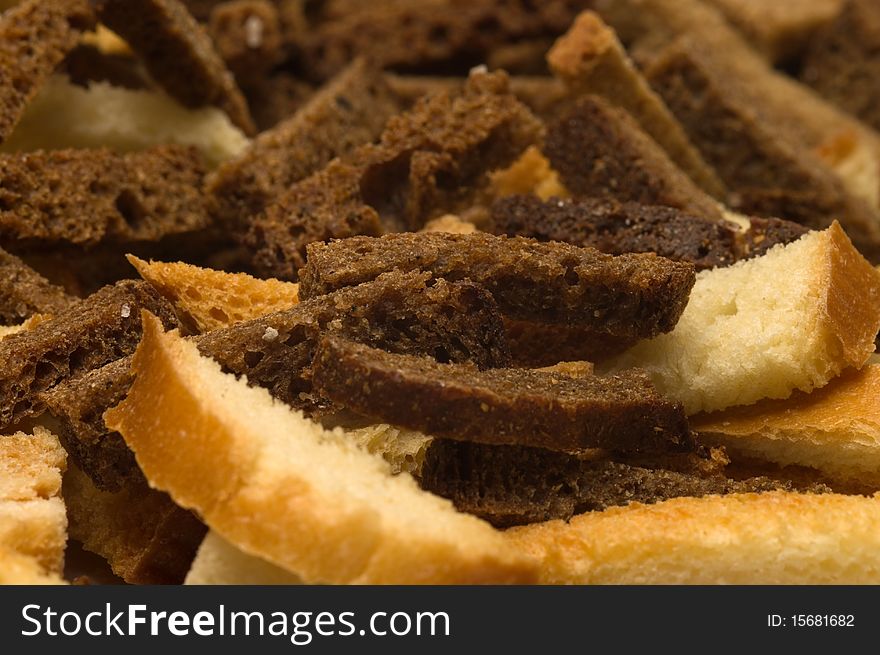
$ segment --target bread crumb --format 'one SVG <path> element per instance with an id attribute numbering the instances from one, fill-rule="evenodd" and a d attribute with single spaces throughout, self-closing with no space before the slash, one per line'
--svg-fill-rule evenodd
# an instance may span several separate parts
<path id="1" fill-rule="evenodd" d="M 130 305 L 126 304 L 124 304 L 121 309 L 121 317 L 124 318 L 129 318 L 131 314 L 131 309 Z"/>
<path id="2" fill-rule="evenodd" d="M 278 338 L 279 334 L 278 330 L 271 327 L 267 327 L 262 337 L 263 340 L 269 342 L 273 341 Z"/>
<path id="3" fill-rule="evenodd" d="M 257 49 L 261 47 L 263 43 L 264 31 L 264 24 L 262 20 L 259 16 L 253 15 L 248 17 L 244 24 L 245 40 L 248 47 L 252 49 Z"/>

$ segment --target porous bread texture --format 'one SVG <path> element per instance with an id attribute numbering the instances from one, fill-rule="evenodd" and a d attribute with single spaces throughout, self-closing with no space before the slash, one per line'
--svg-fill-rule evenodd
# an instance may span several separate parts
<path id="1" fill-rule="evenodd" d="M 100 82 L 93 82 L 86 88 L 74 85 L 63 74 L 51 77 L 28 107 L 17 127 L 0 149 L 5 152 L 105 147 L 124 152 L 141 150 L 164 144 L 192 145 L 198 148 L 212 167 L 241 154 L 249 143 L 247 137 L 233 125 L 222 111 L 215 108 L 187 109 L 163 93 L 156 91 L 123 89 Z"/>
<path id="2" fill-rule="evenodd" d="M 67 522 L 64 503 L 61 497 L 61 475 L 66 467 L 66 455 L 57 438 L 46 429 L 37 427 L 32 434 L 17 433 L 9 436 L 0 436 L 0 550 L 5 549 L 22 556 L 35 559 L 45 573 L 61 573 L 67 537 Z"/>
<path id="3" fill-rule="evenodd" d="M 868 143 L 852 130 L 847 130 L 834 136 L 814 151 L 819 158 L 838 175 L 848 192 L 867 201 L 873 207 L 880 207 L 880 159 Z"/>
<path id="4" fill-rule="evenodd" d="M 552 197 L 567 198 L 571 195 L 561 182 L 558 173 L 551 167 L 550 163 L 537 146 L 530 146 L 512 165 L 507 168 L 490 174 L 491 182 L 490 193 L 495 197 L 504 197 L 512 195 L 535 195 L 544 201 Z"/>
<path id="5" fill-rule="evenodd" d="M 532 582 L 535 562 L 507 546 L 502 536 L 483 521 L 456 512 L 451 503 L 421 491 L 410 476 L 392 476 L 386 462 L 354 446 L 340 431 L 330 432 L 272 399 L 267 392 L 221 372 L 219 364 L 199 356 L 196 346 L 171 333 L 164 334 L 160 323 L 145 314 L 145 335 L 132 364 L 137 378 L 126 400 L 103 416 L 108 427 L 122 434 L 152 486 L 167 491 L 179 505 L 198 511 L 210 528 L 238 547 L 301 576 L 305 582 L 381 584 Z"/>
<path id="6" fill-rule="evenodd" d="M 148 262 L 131 255 L 127 255 L 128 260 L 144 280 L 148 282 L 173 305 L 178 316 L 187 327 L 200 334 L 290 308 L 298 303 L 298 284 L 280 281 L 276 279 L 259 279 L 243 273 L 232 273 L 199 267 L 181 262 L 169 263 L 152 261 Z"/>
<path id="7" fill-rule="evenodd" d="M 824 387 L 807 394 L 798 391 L 786 400 L 766 400 L 750 406 L 732 408 L 723 412 L 693 417 L 691 428 L 698 432 L 702 443 L 723 446 L 734 460 L 741 457 L 772 462 L 783 466 L 800 465 L 817 469 L 831 479 L 844 484 L 853 483 L 880 488 L 880 395 L 880 365 L 870 364 L 860 370 L 850 370 Z"/>
<path id="8" fill-rule="evenodd" d="M 761 494 L 736 494 L 698 498 L 679 498 L 648 506 L 639 504 L 578 516 L 567 523 L 558 520 L 513 529 L 504 534 L 515 547 L 541 559 L 541 584 L 875 584 L 880 581 L 880 496 L 869 497 L 828 494 L 816 495 L 787 492 L 770 492 Z"/>
<path id="9" fill-rule="evenodd" d="M 420 432 L 386 424 L 377 424 L 358 428 L 345 430 L 345 436 L 360 447 L 371 453 L 382 456 L 390 465 L 392 474 L 404 472 L 418 475 L 420 471 L 433 438 Z"/>
<path id="10" fill-rule="evenodd" d="M 56 573 L 47 572 L 36 558 L 23 555 L 0 545 L 0 585 L 63 585 L 67 583 Z"/>
<path id="11" fill-rule="evenodd" d="M 672 332 L 638 344 L 605 366 L 612 371 L 635 367 L 644 368 L 660 392 L 683 403 L 688 414 L 753 403 L 764 398 L 788 398 L 795 389 L 807 392 L 824 386 L 848 367 L 861 367 L 874 350 L 874 340 L 880 325 L 880 274 L 856 250 L 836 221 L 828 230 L 809 233 L 796 242 L 771 249 L 766 255 L 725 268 L 700 272 L 683 315 Z"/>
<path id="12" fill-rule="evenodd" d="M 189 585 L 301 585 L 303 581 L 295 575 L 260 558 L 245 553 L 211 530 L 202 543 L 184 584 Z"/>

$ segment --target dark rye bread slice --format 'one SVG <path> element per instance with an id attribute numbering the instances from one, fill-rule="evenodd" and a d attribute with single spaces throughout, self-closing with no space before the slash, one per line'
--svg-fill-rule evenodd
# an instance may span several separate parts
<path id="1" fill-rule="evenodd" d="M 58 315 L 77 300 L 61 288 L 51 283 L 17 257 L 0 248 L 0 325 L 16 325 L 36 314 Z"/>
<path id="2" fill-rule="evenodd" d="M 39 397 L 58 422 L 58 437 L 70 456 L 100 490 L 114 492 L 121 491 L 128 483 L 143 480 L 143 475 L 136 463 L 134 456 L 120 434 L 107 430 L 103 418 L 103 413 L 123 400 L 127 394 L 134 378 L 130 369 L 132 356 L 127 356 L 57 385 Z"/>
<path id="3" fill-rule="evenodd" d="M 491 444 L 526 445 L 564 451 L 598 448 L 635 452 L 661 452 L 692 449 L 693 443 L 682 406 L 661 397 L 644 374 L 634 369 L 611 377 L 579 377 L 537 369 L 503 368 L 480 371 L 471 365 L 441 364 L 430 357 L 392 354 L 333 336 L 323 338 L 313 364 L 313 384 L 317 391 L 342 406 L 370 418 L 444 438 Z"/>
<path id="4" fill-rule="evenodd" d="M 348 153 L 360 145 L 377 140 L 390 117 L 399 111 L 399 106 L 379 72 L 362 60 L 358 60 L 318 92 L 295 114 L 272 129 L 259 135 L 239 158 L 226 163 L 210 178 L 208 190 L 216 202 L 215 212 L 224 225 L 241 226 L 247 219 L 258 214 L 276 198 L 282 195 L 295 183 L 318 171 L 334 158 Z"/>
<path id="5" fill-rule="evenodd" d="M 874 0 L 848 0 L 835 20 L 821 31 L 811 40 L 804 56 L 799 78 L 836 105 L 853 114 L 874 128 L 880 131 L 880 5 Z"/>
<path id="6" fill-rule="evenodd" d="M 16 126 L 26 107 L 47 79 L 70 51 L 76 46 L 83 31 L 90 28 L 95 20 L 88 0 L 27 0 L 0 14 L 0 143 L 6 140 Z"/>
<path id="7" fill-rule="evenodd" d="M 247 376 L 249 383 L 266 388 L 278 399 L 311 414 L 320 414 L 329 404 L 312 392 L 310 367 L 321 334 L 333 333 L 397 353 L 427 354 L 442 361 L 471 362 L 480 369 L 508 365 L 510 361 L 497 308 L 488 292 L 470 283 L 437 281 L 429 287 L 427 273 L 391 273 L 373 282 L 301 303 L 289 310 L 195 337 L 201 353 L 218 361 L 226 372 Z M 101 490 L 116 491 L 128 480 L 142 475 L 120 435 L 105 428 L 103 413 L 120 402 L 127 393 L 132 381 L 129 357 L 57 386 L 42 397 L 61 427 L 61 437 L 70 454 Z"/>
<path id="8" fill-rule="evenodd" d="M 521 75 L 511 75 L 509 83 L 511 92 L 537 116 L 546 121 L 557 118 L 571 103 L 571 95 L 562 81 L 549 76 Z M 393 93 L 407 108 L 426 95 L 453 89 L 461 82 L 456 77 L 405 75 L 386 73 L 385 78 Z"/>
<path id="9" fill-rule="evenodd" d="M 463 75 L 472 67 L 488 62 L 499 49 L 552 38 L 564 31 L 580 10 L 591 4 L 588 0 L 542 0 L 536 3 L 525 0 L 399 0 L 395 2 L 351 2 L 345 10 L 336 6 L 332 17 L 318 24 L 304 45 L 304 70 L 317 79 L 326 79 L 344 67 L 353 55 L 365 55 L 384 67 L 401 72 L 416 72 L 428 74 Z M 545 50 L 531 48 L 532 62 L 517 59 L 521 68 L 542 68 Z"/>
<path id="10" fill-rule="evenodd" d="M 308 250 L 308 263 L 301 271 L 300 298 L 310 298 L 372 279 L 384 272 L 397 269 L 430 271 L 434 277 L 452 280 L 468 279 L 490 290 L 505 318 L 592 328 L 612 336 L 647 338 L 669 331 L 674 327 L 683 311 L 695 280 L 694 267 L 648 254 L 630 254 L 614 257 L 590 248 L 581 248 L 562 243 L 544 243 L 520 237 L 511 238 L 487 234 L 401 233 L 377 238 L 361 237 L 311 245 Z"/>
<path id="11" fill-rule="evenodd" d="M 757 113 L 744 87 L 749 82 L 729 70 L 720 56 L 687 40 L 679 40 L 655 59 L 645 74 L 682 124 L 707 161 L 714 166 L 731 191 L 730 204 L 748 214 L 768 214 L 800 222 L 811 228 L 824 229 L 835 219 L 839 220 L 855 243 L 867 256 L 876 255 L 880 246 L 880 214 L 863 200 L 850 194 L 841 180 L 808 148 L 775 129 Z"/>
<path id="12" fill-rule="evenodd" d="M 722 212 L 718 203 L 701 189 L 673 163 L 664 150 L 646 134 L 626 111 L 610 104 L 599 96 L 584 96 L 556 121 L 549 126 L 543 150 L 565 186 L 575 196 L 603 197 L 646 204 L 671 206 L 704 218 L 722 219 Z"/>
<path id="13" fill-rule="evenodd" d="M 562 362 L 585 361 L 598 364 L 623 352 L 637 343 L 640 339 L 634 336 L 616 336 L 595 328 L 544 323 L 538 321 L 518 320 L 504 317 L 505 336 L 511 352 L 512 364 L 517 367 L 535 368 L 549 366 Z"/>
<path id="14" fill-rule="evenodd" d="M 43 409 L 39 394 L 62 382 L 132 353 L 141 339 L 141 310 L 146 309 L 159 316 L 167 327 L 177 327 L 177 321 L 170 305 L 148 283 L 137 281 L 122 281 L 113 286 L 106 287 L 89 297 L 76 303 L 53 319 L 39 324 L 30 330 L 9 336 L 0 341 L 0 429 Z"/>
<path id="15" fill-rule="evenodd" d="M 509 92 L 507 75 L 503 73 L 474 73 L 460 90 L 427 97 L 406 113 L 390 119 L 379 144 L 364 145 L 345 158 L 331 162 L 328 167 L 292 187 L 253 221 L 246 242 L 253 253 L 254 266 L 263 274 L 293 281 L 304 262 L 308 243 L 363 234 L 376 235 L 382 231 L 419 230 L 428 219 L 473 206 L 490 183 L 490 172 L 508 166 L 530 145 L 541 139 L 543 125 Z"/>
<path id="16" fill-rule="evenodd" d="M 200 352 L 217 360 L 226 371 L 247 376 L 249 382 L 267 388 L 274 397 L 308 413 L 321 413 L 328 405 L 325 399 L 312 391 L 311 366 L 321 336 L 330 333 L 394 353 L 425 355 L 442 362 L 471 363 L 479 369 L 508 366 L 510 358 L 496 304 L 487 291 L 470 282 L 430 281 L 429 274 L 392 272 L 368 283 L 302 302 L 289 310 L 205 334 L 197 339 Z"/>
<path id="17" fill-rule="evenodd" d="M 344 160 L 331 162 L 325 169 L 293 187 L 253 223 L 247 242 L 254 253 L 255 267 L 265 274 L 295 280 L 297 270 L 304 262 L 306 245 L 311 242 L 360 234 L 377 234 L 386 229 L 418 228 L 429 218 L 472 204 L 487 183 L 489 171 L 508 165 L 524 148 L 540 136 L 540 123 L 507 91 L 505 75 L 475 75 L 462 89 L 436 94 L 389 124 L 379 145 L 362 147 Z"/>
<path id="18" fill-rule="evenodd" d="M 196 231 L 207 226 L 209 219 L 202 191 L 205 170 L 200 153 L 194 148 L 168 145 L 121 155 L 106 149 L 89 150 L 83 149 L 34 152 L 0 155 L 0 241 L 9 245 L 68 243 L 89 246 L 104 242 L 152 241 L 168 235 Z"/>
<path id="19" fill-rule="evenodd" d="M 752 228 L 743 232 L 738 226 L 727 221 L 710 221 L 674 208 L 595 198 L 541 200 L 533 196 L 511 196 L 497 200 L 491 208 L 491 231 L 496 234 L 531 237 L 543 241 L 560 241 L 583 247 L 592 247 L 609 254 L 651 252 L 673 260 L 691 263 L 699 270 L 728 266 L 742 259 L 762 253 L 777 243 L 790 243 L 806 233 L 807 229 L 796 223 L 775 219 L 756 219 Z"/>
<path id="20" fill-rule="evenodd" d="M 567 520 L 578 514 L 636 502 L 650 504 L 674 498 L 736 493 L 756 493 L 780 489 L 793 490 L 794 484 L 762 477 L 734 480 L 719 472 L 707 474 L 696 468 L 689 470 L 670 470 L 605 458 L 593 459 L 537 448 L 518 446 L 494 446 L 435 438 L 427 450 L 419 481 L 423 489 L 451 500 L 459 511 L 476 515 L 500 529 L 556 519 Z M 815 492 L 828 491 L 819 484 L 807 490 Z"/>
<path id="21" fill-rule="evenodd" d="M 215 49 L 207 33 L 179 0 L 96 0 L 98 17 L 102 22 L 125 39 L 142 60 L 151 75 L 169 94 L 188 107 L 215 106 L 224 111 L 233 123 L 248 135 L 253 135 L 256 131 L 246 102 L 232 75 Z"/>

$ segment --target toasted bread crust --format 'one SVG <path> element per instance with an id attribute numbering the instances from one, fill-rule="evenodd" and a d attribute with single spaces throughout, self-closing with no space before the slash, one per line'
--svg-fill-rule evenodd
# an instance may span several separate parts
<path id="1" fill-rule="evenodd" d="M 279 405 L 273 405 L 265 391 L 251 389 L 220 372 L 218 366 L 199 357 L 196 348 L 172 334 L 163 334 L 159 322 L 148 318 L 143 342 L 134 359 L 137 379 L 126 401 L 104 416 L 109 426 L 121 432 L 136 454 L 140 465 L 156 487 L 167 490 L 180 505 L 198 510 L 210 527 L 240 548 L 301 575 L 305 580 L 335 583 L 430 583 L 529 582 L 534 580 L 534 562 L 506 547 L 500 535 L 476 519 L 457 514 L 447 502 L 422 493 L 406 477 L 390 477 L 379 460 L 334 441 L 333 436 Z M 332 480 L 318 473 L 325 462 L 300 458 L 334 456 L 341 449 L 347 455 Z M 357 475 L 362 481 L 361 492 L 385 496 L 360 498 L 345 489 L 346 475 Z M 400 511 L 421 514 L 405 531 L 397 521 Z M 250 419 L 243 421 L 240 408 L 247 407 Z"/>
<path id="2" fill-rule="evenodd" d="M 514 529 L 505 534 L 516 547 L 542 559 L 541 584 L 875 584 L 880 582 L 880 537 L 876 528 L 880 520 L 880 497 L 845 496 L 830 494 L 815 495 L 784 492 L 740 494 L 693 499 L 684 497 L 649 506 L 637 504 L 574 517 L 569 524 L 557 521 Z"/>
<path id="3" fill-rule="evenodd" d="M 808 394 L 799 392 L 784 400 L 766 400 L 750 406 L 694 417 L 692 425 L 705 442 L 724 446 L 735 460 L 740 458 L 770 461 L 782 466 L 799 465 L 817 469 L 831 479 L 842 484 L 855 484 L 870 488 L 880 488 L 880 412 L 876 400 L 880 392 L 880 365 L 873 364 L 859 370 L 850 370 L 824 387 Z"/>
<path id="4" fill-rule="evenodd" d="M 705 162 L 680 125 L 661 99 L 637 70 L 614 32 L 595 12 L 585 11 L 579 15 L 567 33 L 558 40 L 547 56 L 551 70 L 565 82 L 575 94 L 591 93 L 598 94 L 626 110 L 667 153 L 672 161 L 707 193 L 720 200 L 726 196 L 726 188 L 713 169 Z"/>

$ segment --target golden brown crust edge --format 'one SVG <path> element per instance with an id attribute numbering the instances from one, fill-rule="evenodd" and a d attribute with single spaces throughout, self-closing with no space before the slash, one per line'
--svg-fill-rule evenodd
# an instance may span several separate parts
<path id="1" fill-rule="evenodd" d="M 283 422 L 297 419 L 302 430 L 312 430 L 302 417 L 277 404 L 262 412 L 250 406 L 270 402 L 267 395 L 215 370 L 210 378 L 196 370 L 210 362 L 200 359 L 194 347 L 173 334 L 164 334 L 158 321 L 146 316 L 144 337 L 132 364 L 137 377 L 126 401 L 104 415 L 108 426 L 124 436 L 152 485 L 166 491 L 182 506 L 197 510 L 211 528 L 243 550 L 296 573 L 308 581 L 338 584 L 440 584 L 527 583 L 535 581 L 535 561 L 514 551 L 494 529 L 473 517 L 457 514 L 449 503 L 429 495 L 418 501 L 436 513 L 419 517 L 426 524 L 448 522 L 450 530 L 420 528 L 416 521 L 412 531 L 392 530 L 382 516 L 394 511 L 395 491 L 407 491 L 413 480 L 393 477 L 389 495 L 367 504 L 337 490 L 323 471 L 297 472 L 266 443 L 265 426 L 253 426 L 248 422 L 260 416 Z M 323 433 L 319 430 L 302 439 L 318 441 Z M 248 397 L 223 397 L 235 393 Z M 218 379 L 227 381 L 215 388 Z"/>
<path id="2" fill-rule="evenodd" d="M 785 491 L 761 494 L 737 494 L 699 498 L 680 498 L 649 506 L 637 504 L 574 517 L 569 524 L 559 521 L 512 529 L 505 535 L 519 548 L 542 560 L 542 584 L 863 584 L 880 582 L 880 497 L 799 494 Z"/>
<path id="3" fill-rule="evenodd" d="M 820 288 L 827 289 L 824 301 L 827 325 L 830 335 L 837 340 L 844 360 L 856 366 L 862 366 L 874 351 L 874 342 L 880 326 L 880 273 L 864 258 L 855 249 L 839 223 L 835 221 L 828 230 L 829 244 L 825 268 L 820 274 Z"/>

